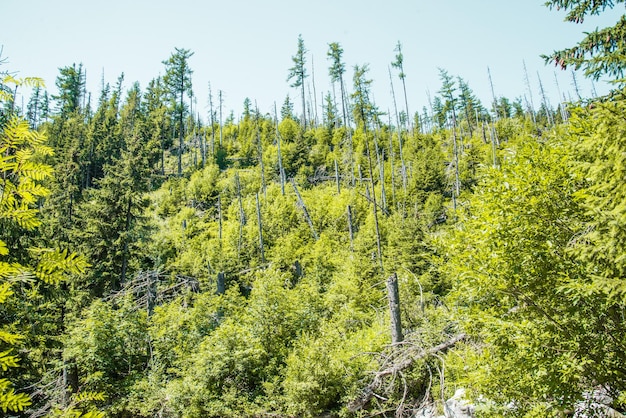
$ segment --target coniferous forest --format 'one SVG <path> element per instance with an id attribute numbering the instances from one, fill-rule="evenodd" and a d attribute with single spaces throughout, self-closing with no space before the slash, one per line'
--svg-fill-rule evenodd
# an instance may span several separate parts
<path id="1" fill-rule="evenodd" d="M 582 69 L 588 77 L 616 80 L 611 94 L 550 106 L 544 96 L 538 109 L 519 98 L 496 97 L 482 104 L 466 80 L 441 69 L 438 89 L 429 107 L 410 115 L 400 42 L 390 72 L 396 83 L 392 112 L 380 112 L 371 95 L 372 80 L 367 65 L 347 66 L 340 43 L 328 43 L 327 70 L 335 88 L 318 107 L 306 99 L 307 53 L 305 40 L 299 36 L 286 80 L 295 91 L 273 109 L 260 110 L 247 98 L 238 118 L 223 111 L 219 96 L 208 97 L 208 115 L 200 115 L 191 107 L 191 50 L 177 48 L 163 60 L 163 73 L 143 88 L 121 77 L 90 97 L 85 90 L 86 69 L 75 63 L 60 69 L 53 87 L 35 77 L 15 78 L 5 64 L 0 67 L 0 408 L 2 416 L 35 417 L 617 417 L 626 412 L 626 96 L 623 87 L 626 20 L 588 35 L 575 46 L 543 57 L 565 70 Z M 552 0 L 547 5 L 565 10 L 573 23 L 621 2 Z M 28 89 L 31 97 L 23 108 L 15 103 L 16 93 Z"/>

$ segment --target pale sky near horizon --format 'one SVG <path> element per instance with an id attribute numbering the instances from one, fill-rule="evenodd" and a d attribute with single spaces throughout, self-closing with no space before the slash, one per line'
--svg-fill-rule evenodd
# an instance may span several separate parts
<path id="1" fill-rule="evenodd" d="M 191 50 L 194 54 L 190 60 L 198 112 L 206 120 L 208 105 L 208 86 L 210 82 L 215 104 L 218 90 L 223 90 L 225 111 L 241 112 L 246 97 L 257 103 L 261 113 L 272 113 L 275 101 L 279 109 L 288 93 L 294 102 L 296 113 L 300 109 L 299 90 L 289 87 L 287 75 L 297 48 L 298 34 L 302 35 L 307 50 L 308 84 L 314 74 L 318 107 L 322 104 L 321 95 L 330 90 L 327 54 L 329 42 L 339 42 L 344 50 L 345 80 L 351 91 L 353 66 L 368 64 L 374 99 L 381 111 L 392 110 L 388 69 L 395 56 L 394 48 L 399 40 L 402 44 L 410 113 L 428 105 L 427 91 L 434 97 L 441 86 L 438 67 L 464 79 L 486 106 L 492 100 L 487 71 L 489 66 L 496 95 L 513 99 L 529 94 L 524 79 L 523 60 L 526 64 L 535 107 L 540 103 L 538 74 L 553 106 L 559 101 L 557 92 L 574 97 L 571 72 L 544 65 L 540 54 L 570 46 L 582 38 L 584 32 L 614 24 L 625 11 L 621 5 L 599 17 L 589 17 L 582 26 L 563 21 L 565 12 L 547 9 L 541 0 L 448 0 L 439 2 L 422 0 L 318 0 L 314 2 L 275 0 L 194 1 L 190 0 L 110 0 L 103 2 L 80 0 L 22 0 L 15 2 L 0 0 L 0 42 L 6 62 L 0 69 L 18 73 L 18 77 L 33 76 L 43 77 L 50 93 L 56 93 L 55 81 L 59 68 L 81 63 L 87 71 L 87 88 L 92 94 L 92 104 L 96 104 L 102 78 L 113 86 L 121 72 L 125 75 L 125 88 L 137 80 L 143 90 L 150 80 L 164 73 L 164 62 L 177 47 Z M 592 84 L 579 73 L 578 78 L 583 96 L 591 96 Z M 396 94 L 401 100 L 401 86 L 396 71 L 392 69 Z M 600 95 L 609 89 L 601 80 L 594 85 Z"/>

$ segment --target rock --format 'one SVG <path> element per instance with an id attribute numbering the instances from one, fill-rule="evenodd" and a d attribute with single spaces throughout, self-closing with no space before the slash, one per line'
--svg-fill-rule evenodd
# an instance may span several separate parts
<path id="1" fill-rule="evenodd" d="M 458 389 L 455 393 L 453 397 L 446 401 L 444 409 L 445 409 L 445 415 L 436 415 L 438 409 L 433 405 L 428 405 L 423 408 L 414 415 L 414 418 L 474 418 L 474 405 L 469 402 L 465 397 L 465 389 Z"/>
<path id="2" fill-rule="evenodd" d="M 465 397 L 465 390 L 461 388 L 456 391 L 453 397 L 446 401 L 445 406 L 445 413 L 446 417 L 451 418 L 472 418 L 474 413 L 474 405 L 469 402 Z"/>

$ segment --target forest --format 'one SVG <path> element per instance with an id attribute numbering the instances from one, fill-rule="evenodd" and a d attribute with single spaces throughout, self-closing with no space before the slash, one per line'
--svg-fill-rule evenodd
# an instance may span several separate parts
<path id="1" fill-rule="evenodd" d="M 394 110 L 382 113 L 372 98 L 367 64 L 347 68 L 340 43 L 328 43 L 327 69 L 335 87 L 317 108 L 306 96 L 307 49 L 301 36 L 286 77 L 295 94 L 264 114 L 247 98 L 240 116 L 225 113 L 219 96 L 208 96 L 208 114 L 201 117 L 191 105 L 191 50 L 176 48 L 163 62 L 163 72 L 142 89 L 138 83 L 125 83 L 123 73 L 113 85 L 104 82 L 96 100 L 85 89 L 85 70 L 79 63 L 61 67 L 53 89 L 36 77 L 17 78 L 0 60 L 0 405 L 3 417 L 453 417 L 455 406 L 474 417 L 619 417 L 626 412 L 626 97 L 623 87 L 625 18 L 614 26 L 589 34 L 574 47 L 545 56 L 546 63 L 616 81 L 610 94 L 551 106 L 539 90 L 540 105 L 535 107 L 528 98 L 495 97 L 482 104 L 466 80 L 440 68 L 440 85 L 428 107 L 409 115 L 401 42 L 391 65 Z M 623 2 L 551 0 L 548 6 L 568 10 L 567 19 L 574 22 Z M 31 92 L 26 107 L 14 101 L 18 90 Z"/>

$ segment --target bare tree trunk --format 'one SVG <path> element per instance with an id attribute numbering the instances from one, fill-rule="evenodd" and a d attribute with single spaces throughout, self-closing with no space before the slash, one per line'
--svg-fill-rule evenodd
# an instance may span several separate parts
<path id="1" fill-rule="evenodd" d="M 216 294 L 220 295 L 225 293 L 226 289 L 225 282 L 225 273 L 220 271 L 217 275 L 216 292 Z"/>
<path id="2" fill-rule="evenodd" d="M 263 158 L 263 153 L 261 137 L 259 129 L 258 120 L 258 109 L 257 107 L 256 125 L 256 129 L 257 143 L 259 163 L 261 171 L 261 175 L 262 189 L 264 197 L 267 197 L 266 190 L 266 182 L 264 165 Z"/>
<path id="3" fill-rule="evenodd" d="M 391 322 L 391 326 L 392 344 L 397 344 L 403 341 L 403 337 L 401 321 L 399 293 L 397 274 L 393 273 L 386 281 L 387 293 L 389 303 Z"/>
<path id="4" fill-rule="evenodd" d="M 537 122 L 536 121 L 535 111 L 533 99 L 532 91 L 529 80 L 526 66 L 525 61 L 523 61 L 524 79 L 529 94 L 530 106 L 530 111 L 532 120 L 534 125 L 536 126 Z"/>
<path id="5" fill-rule="evenodd" d="M 373 212 L 374 216 L 376 237 L 377 245 L 377 253 L 381 270 L 383 270 L 382 248 L 378 215 L 376 196 L 374 184 L 373 167 L 371 153 L 368 139 L 367 138 L 367 127 L 364 130 L 366 149 L 368 159 L 369 167 L 369 175 L 372 186 Z"/>
<path id="6" fill-rule="evenodd" d="M 397 128 L 398 141 L 399 145 L 399 155 L 401 163 L 401 174 L 403 186 L 403 191 L 406 200 L 407 183 L 406 168 L 403 156 L 402 128 L 400 124 L 400 120 L 396 102 L 395 93 L 393 85 L 393 80 L 390 68 L 388 68 L 393 101 L 394 105 L 394 109 L 396 118 Z"/>
<path id="7" fill-rule="evenodd" d="M 222 91 L 220 90 L 218 91 L 219 97 L 219 144 L 221 148 L 223 141 L 222 115 L 222 110 L 223 102 Z"/>
<path id="8" fill-rule="evenodd" d="M 285 193 L 285 180 L 286 182 L 284 170 L 282 163 L 281 145 L 281 141 L 280 134 L 278 128 L 278 120 L 277 116 L 276 103 L 274 103 L 275 123 L 276 136 L 277 146 L 278 161 L 279 167 L 279 176 L 281 188 L 281 192 L 284 197 Z"/>
<path id="9" fill-rule="evenodd" d="M 218 213 L 218 223 L 219 225 L 218 236 L 220 244 L 221 246 L 222 236 L 222 210 L 221 199 L 221 195 L 218 195 L 217 205 Z"/>
<path id="10" fill-rule="evenodd" d="M 242 199 L 241 187 L 238 172 L 235 175 L 235 180 L 236 184 L 238 201 L 239 205 L 240 223 L 240 227 L 238 243 L 238 254 L 242 253 L 241 252 L 241 248 L 243 243 L 243 228 L 246 223 L 245 213 L 244 211 Z"/>
<path id="11" fill-rule="evenodd" d="M 258 193 L 256 193 L 256 207 L 258 223 L 259 233 L 259 244 L 261 256 L 261 261 L 264 265 L 265 261 L 264 253 L 263 232 L 263 228 L 261 215 L 260 204 Z"/>
<path id="12" fill-rule="evenodd" d="M 496 122 L 497 121 L 499 117 L 497 109 L 497 101 L 490 71 L 489 67 L 487 68 L 489 81 L 491 89 L 493 104 L 493 109 Z"/>
<path id="13" fill-rule="evenodd" d="M 317 96 L 315 82 L 315 76 L 314 65 L 313 56 L 311 56 L 311 78 L 313 93 L 313 107 L 314 127 L 318 127 L 317 99 Z"/>
<path id="14" fill-rule="evenodd" d="M 347 218 L 348 228 L 350 240 L 350 250 L 353 251 L 354 232 L 353 229 L 352 210 L 350 205 L 347 205 Z"/>
<path id="15" fill-rule="evenodd" d="M 336 158 L 334 161 L 335 177 L 337 190 L 337 194 L 339 195 L 341 190 L 340 189 L 340 181 L 338 168 L 338 164 Z"/>
<path id="16" fill-rule="evenodd" d="M 550 126 L 554 125 L 551 113 L 551 109 L 543 87 L 543 85 L 538 71 L 537 74 L 540 90 L 542 101 L 547 118 Z"/>
<path id="17" fill-rule="evenodd" d="M 393 130 L 391 127 L 391 118 L 389 115 L 389 123 L 390 129 L 389 142 L 390 156 L 389 154 L 390 162 L 390 170 L 391 182 L 392 202 L 393 206 L 397 204 L 395 192 L 395 169 L 394 165 L 395 161 L 394 156 L 395 154 L 393 146 Z"/>
<path id="18" fill-rule="evenodd" d="M 309 225 L 312 232 L 312 234 L 315 240 L 318 240 L 318 235 L 316 231 L 311 218 L 309 214 L 305 204 L 298 190 L 295 182 L 293 178 L 292 177 L 291 182 L 294 190 L 298 200 L 298 204 L 301 208 Z"/>

